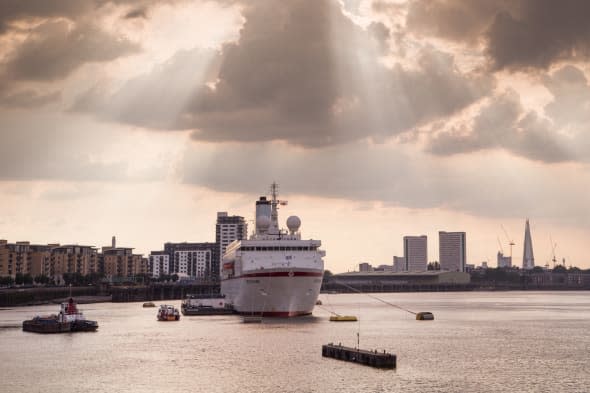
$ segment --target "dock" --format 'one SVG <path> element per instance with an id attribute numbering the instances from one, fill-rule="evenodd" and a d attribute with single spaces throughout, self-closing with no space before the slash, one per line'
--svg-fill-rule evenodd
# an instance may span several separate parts
<path id="1" fill-rule="evenodd" d="M 392 369 L 396 369 L 396 355 L 387 353 L 385 352 L 371 351 L 337 345 L 332 343 L 322 346 L 322 356 L 350 362 L 357 363 L 377 368 Z"/>

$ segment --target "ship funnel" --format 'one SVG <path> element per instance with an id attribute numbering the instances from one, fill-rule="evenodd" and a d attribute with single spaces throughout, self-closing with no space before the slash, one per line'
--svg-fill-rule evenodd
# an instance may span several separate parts
<path id="1" fill-rule="evenodd" d="M 263 233 L 267 232 L 271 222 L 271 203 L 266 197 L 262 196 L 256 203 L 256 211 L 255 215 L 256 219 L 256 232 Z"/>

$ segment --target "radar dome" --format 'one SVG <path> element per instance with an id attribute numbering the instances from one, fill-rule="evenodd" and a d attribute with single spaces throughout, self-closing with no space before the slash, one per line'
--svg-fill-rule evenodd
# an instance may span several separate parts
<path id="1" fill-rule="evenodd" d="M 262 230 L 266 230 L 270 227 L 271 221 L 270 217 L 266 216 L 258 216 L 256 220 L 256 225 L 258 229 Z"/>
<path id="2" fill-rule="evenodd" d="M 287 226 L 290 232 L 291 231 L 293 233 L 298 231 L 301 225 L 301 220 L 296 216 L 289 216 L 287 220 Z"/>

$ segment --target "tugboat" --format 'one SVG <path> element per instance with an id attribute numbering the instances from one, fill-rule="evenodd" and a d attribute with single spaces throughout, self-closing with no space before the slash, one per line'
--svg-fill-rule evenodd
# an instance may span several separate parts
<path id="1" fill-rule="evenodd" d="M 178 310 L 179 309 L 177 309 L 171 305 L 160 305 L 160 306 L 157 313 L 157 320 L 160 321 L 178 321 L 180 318 L 180 314 Z"/>
<path id="2" fill-rule="evenodd" d="M 233 314 L 234 312 L 233 307 L 225 302 L 225 296 L 221 294 L 190 294 L 182 301 L 181 308 L 182 314 L 186 316 L 197 315 L 218 315 Z"/>
<path id="3" fill-rule="evenodd" d="M 47 316 L 37 316 L 32 319 L 23 322 L 23 331 L 39 333 L 59 333 L 85 331 L 96 331 L 98 328 L 98 323 L 95 321 L 87 320 L 81 311 L 78 310 L 73 298 L 70 298 L 68 302 L 61 303 L 59 313 Z"/>

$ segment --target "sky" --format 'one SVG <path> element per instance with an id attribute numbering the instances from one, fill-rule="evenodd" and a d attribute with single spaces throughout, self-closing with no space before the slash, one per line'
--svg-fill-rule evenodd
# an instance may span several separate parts
<path id="1" fill-rule="evenodd" d="M 253 229 L 255 199 L 268 193 L 272 181 L 279 183 L 280 198 L 290 202 L 279 211 L 281 221 L 298 214 L 303 237 L 323 240 L 326 268 L 334 272 L 354 271 L 360 262 L 391 264 L 394 255 L 402 256 L 404 235 L 428 235 L 428 260 L 438 260 L 438 231 L 467 232 L 467 263 L 495 265 L 498 250 L 508 255 L 513 240 L 513 264 L 522 265 L 525 218 L 530 220 L 536 265 L 552 264 L 553 256 L 569 265 L 590 269 L 587 244 L 590 239 L 590 28 L 590 2 L 569 0 L 405 0 L 208 0 L 3 0 L 0 10 L 0 238 L 16 241 L 104 246 L 115 234 L 119 244 L 146 254 L 169 241 L 214 241 L 217 211 L 244 216 Z"/>

